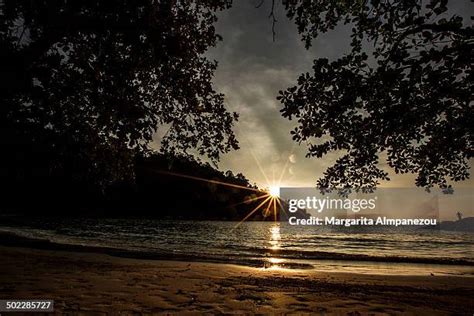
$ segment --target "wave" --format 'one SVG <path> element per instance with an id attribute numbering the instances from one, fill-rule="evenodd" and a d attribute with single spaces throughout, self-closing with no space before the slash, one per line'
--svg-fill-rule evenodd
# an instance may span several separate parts
<path id="1" fill-rule="evenodd" d="M 229 253 L 225 254 L 210 253 L 201 251 L 197 253 L 187 252 L 173 252 L 156 250 L 152 251 L 79 244 L 73 243 L 62 243 L 43 238 L 29 237 L 9 231 L 8 233 L 4 231 L 0 233 L 0 245 L 6 246 L 34 248 L 35 249 L 69 251 L 99 253 L 118 257 L 140 259 L 159 260 L 197 261 L 204 262 L 227 263 L 256 267 L 261 267 L 268 263 L 270 259 L 286 259 L 288 260 L 278 265 L 297 269 L 311 268 L 312 264 L 296 262 L 295 260 L 314 261 L 321 260 L 363 262 L 393 263 L 429 264 L 474 266 L 474 261 L 460 258 L 413 257 L 401 256 L 376 256 L 364 254 L 351 254 L 334 252 L 314 251 L 287 250 L 277 249 L 273 250 L 256 248 L 250 249 L 244 248 L 242 252 Z"/>

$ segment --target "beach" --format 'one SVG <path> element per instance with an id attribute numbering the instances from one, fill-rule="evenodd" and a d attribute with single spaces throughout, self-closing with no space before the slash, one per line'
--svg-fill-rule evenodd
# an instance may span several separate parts
<path id="1" fill-rule="evenodd" d="M 0 316 L 16 312 L 20 315 L 288 315 L 474 315 L 474 212 L 473 89 L 474 1 L 437 0 L 425 1 L 232 1 L 28 1 L 0 0 L 0 148 Z"/>
<path id="2" fill-rule="evenodd" d="M 474 308 L 474 285 L 472 277 L 463 276 L 358 274 L 307 270 L 271 268 L 258 268 L 227 264 L 122 258 L 99 253 L 47 249 L 43 250 L 14 246 L 0 246 L 0 271 L 2 271 L 0 283 L 1 298 L 22 299 L 53 299 L 55 303 L 55 312 L 75 314 L 104 313 L 206 313 L 312 313 L 346 315 L 394 315 L 398 314 L 425 315 L 472 315 Z"/>

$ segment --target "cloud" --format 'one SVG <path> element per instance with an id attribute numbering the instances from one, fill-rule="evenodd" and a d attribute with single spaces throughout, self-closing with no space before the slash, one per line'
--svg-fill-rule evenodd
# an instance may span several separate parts
<path id="1" fill-rule="evenodd" d="M 293 23 L 286 18 L 282 7 L 276 7 L 277 21 L 275 43 L 272 37 L 272 22 L 268 18 L 270 1 L 259 8 L 254 7 L 259 2 L 242 1 L 234 3 L 234 7 L 220 15 L 216 31 L 223 36 L 224 40 L 208 53 L 209 57 L 218 61 L 219 65 L 214 81 L 217 89 L 225 95 L 228 109 L 240 113 L 240 119 L 235 128 L 236 133 L 241 145 L 241 150 L 225 155 L 220 164 L 221 169 L 230 169 L 237 172 L 241 172 L 261 186 L 268 186 L 266 178 L 271 182 L 279 179 L 284 168 L 283 185 L 315 185 L 317 179 L 327 167 L 333 163 L 336 155 L 328 156 L 325 160 L 305 159 L 306 149 L 304 145 L 300 146 L 291 139 L 290 131 L 294 128 L 295 122 L 283 118 L 280 113 L 281 105 L 276 99 L 279 90 L 283 90 L 295 84 L 300 73 L 311 70 L 313 59 L 318 56 L 338 56 L 343 50 L 344 42 L 337 36 L 321 37 L 310 50 L 306 50 Z M 290 156 L 296 163 L 289 162 Z"/>

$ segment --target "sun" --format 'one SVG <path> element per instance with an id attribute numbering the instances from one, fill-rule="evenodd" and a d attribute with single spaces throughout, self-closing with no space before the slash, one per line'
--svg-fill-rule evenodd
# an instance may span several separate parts
<path id="1" fill-rule="evenodd" d="M 257 206 L 252 209 L 240 222 L 235 225 L 234 229 L 238 227 L 257 211 L 262 210 L 263 215 L 265 218 L 273 213 L 274 221 L 277 222 L 278 218 L 278 211 L 280 210 L 285 211 L 282 204 L 280 196 L 280 185 L 270 185 L 264 190 L 254 187 L 244 186 L 231 183 L 228 183 L 216 180 L 202 178 L 189 175 L 170 172 L 160 170 L 155 172 L 194 180 L 236 188 L 255 192 L 243 201 L 232 205 L 234 206 L 245 203 L 256 202 Z M 280 181 L 283 174 L 281 174 Z"/>
<path id="2" fill-rule="evenodd" d="M 270 196 L 274 198 L 279 197 L 280 193 L 280 187 L 276 186 L 270 186 L 269 191 L 268 191 L 270 195 Z"/>

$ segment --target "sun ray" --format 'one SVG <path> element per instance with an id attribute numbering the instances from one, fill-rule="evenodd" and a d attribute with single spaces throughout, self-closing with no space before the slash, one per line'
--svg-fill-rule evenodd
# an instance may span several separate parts
<path id="1" fill-rule="evenodd" d="M 246 215 L 246 217 L 239 222 L 233 229 L 237 228 L 238 227 L 254 213 L 263 205 L 270 199 L 271 199 L 271 196 L 269 196 L 256 207 L 250 212 Z"/>
<path id="2" fill-rule="evenodd" d="M 286 212 L 279 198 L 279 187 L 289 163 L 289 157 L 286 161 L 278 180 L 278 185 L 275 181 L 275 170 L 272 168 L 273 181 L 271 184 L 254 152 L 250 148 L 250 152 L 254 159 L 258 167 L 268 184 L 267 193 L 263 190 L 239 185 L 231 183 L 227 183 L 222 181 L 209 179 L 167 171 L 150 169 L 154 172 L 188 179 L 230 187 L 261 193 L 261 195 L 227 206 L 230 207 L 240 205 L 246 203 L 258 201 L 264 199 L 264 200 L 245 216 L 232 230 L 238 227 L 258 210 L 264 207 L 263 215 L 268 216 L 269 212 L 273 209 L 273 215 L 275 224 L 278 220 L 278 208 Z M 292 154 L 294 150 L 294 145 L 291 152 Z M 267 201 L 268 205 L 264 206 Z"/>
<path id="3" fill-rule="evenodd" d="M 276 198 L 272 200 L 273 204 L 274 218 L 275 224 L 277 221 L 277 215 L 276 204 L 277 202 L 275 201 L 279 199 L 277 198 Z"/>
<path id="4" fill-rule="evenodd" d="M 216 180 L 207 179 L 193 176 L 176 173 L 167 171 L 157 170 L 153 170 L 154 172 L 169 175 L 171 175 L 184 178 L 211 183 L 231 187 L 258 192 L 263 192 L 260 190 L 256 189 L 238 185 L 224 182 Z"/>
<path id="5" fill-rule="evenodd" d="M 269 196 L 269 194 L 264 194 L 266 195 L 262 195 L 254 198 L 244 200 L 244 201 L 238 203 L 232 204 L 228 206 L 229 208 L 235 206 L 250 202 L 256 201 L 258 200 Z"/>
<path id="6" fill-rule="evenodd" d="M 275 183 L 275 168 L 273 164 L 272 169 L 272 180 L 271 184 L 274 185 Z"/>
<path id="7" fill-rule="evenodd" d="M 290 152 L 290 156 L 286 159 L 285 164 L 283 168 L 280 176 L 278 181 L 278 185 L 280 185 L 286 170 L 286 169 L 288 165 L 289 160 L 290 162 L 290 157 L 294 152 L 296 146 L 294 143 Z"/>
<path id="8" fill-rule="evenodd" d="M 267 186 L 270 186 L 270 182 L 263 169 L 259 161 L 251 148 L 249 148 L 249 150 L 256 163 L 259 170 L 264 177 L 266 182 L 267 182 Z"/>
<path id="9" fill-rule="evenodd" d="M 266 207 L 263 213 L 264 215 L 265 218 L 268 214 L 273 198 L 272 196 Z"/>
<path id="10" fill-rule="evenodd" d="M 280 210 L 282 210 L 288 217 L 288 214 L 285 209 L 281 203 L 280 199 L 276 199 L 279 205 Z"/>

